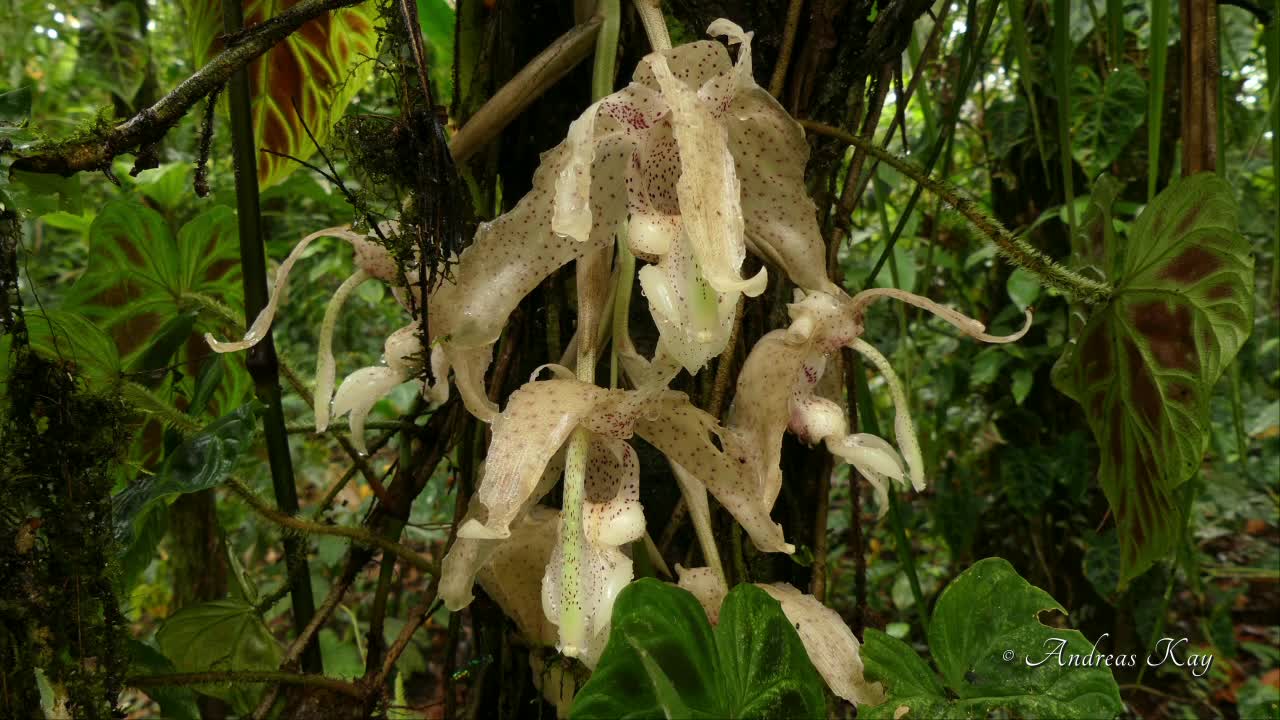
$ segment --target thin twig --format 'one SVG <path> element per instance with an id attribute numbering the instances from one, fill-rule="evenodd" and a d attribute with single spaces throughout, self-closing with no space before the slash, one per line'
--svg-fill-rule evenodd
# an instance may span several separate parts
<path id="1" fill-rule="evenodd" d="M 352 683 L 318 674 L 301 674 L 281 671 L 259 670 L 244 670 L 240 671 L 217 671 L 186 673 L 174 673 L 133 676 L 126 679 L 126 685 L 139 688 L 227 683 L 279 683 L 320 687 L 352 697 L 361 699 L 365 697 L 364 691 Z"/>
<path id="2" fill-rule="evenodd" d="M 794 46 L 804 0 L 791 0 L 788 10 L 782 45 L 774 69 L 769 85 L 769 93 L 779 99 L 784 86 Z"/>
<path id="3" fill-rule="evenodd" d="M 227 486 L 248 503 L 250 507 L 265 518 L 287 529 L 304 534 L 327 535 L 347 538 L 359 544 L 374 547 L 394 554 L 409 564 L 427 574 L 434 574 L 436 570 L 431 562 L 411 549 L 371 532 L 365 528 L 314 523 L 273 509 L 256 495 L 252 490 L 234 478 L 228 478 L 225 482 Z"/>
<path id="4" fill-rule="evenodd" d="M 864 149 L 869 154 L 909 177 L 919 185 L 942 198 L 994 244 L 1002 255 L 1015 265 L 1035 274 L 1042 282 L 1087 303 L 1104 302 L 1114 290 L 1110 285 L 1085 278 L 1063 267 L 1021 238 L 1015 236 L 962 191 L 944 181 L 931 178 L 919 167 L 883 149 L 867 139 L 818 122 L 802 120 L 801 124 L 809 131 L 828 136 Z"/>
<path id="5" fill-rule="evenodd" d="M 161 99 L 128 120 L 105 131 L 93 133 L 87 138 L 68 142 L 45 143 L 18 153 L 11 167 L 19 170 L 68 176 L 77 172 L 108 169 L 114 157 L 160 141 L 198 102 L 226 84 L 232 74 L 265 53 L 309 21 L 333 10 L 356 5 L 365 0 L 303 0 L 291 8 L 232 37 L 227 47 Z"/>

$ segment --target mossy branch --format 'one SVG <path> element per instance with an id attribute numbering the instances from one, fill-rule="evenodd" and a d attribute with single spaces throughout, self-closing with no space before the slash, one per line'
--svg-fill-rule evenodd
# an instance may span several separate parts
<path id="1" fill-rule="evenodd" d="M 976 229 L 995 245 L 999 253 L 1011 263 L 1037 276 L 1044 285 L 1058 290 L 1080 301 L 1090 304 L 1105 302 L 1113 293 L 1113 288 L 1108 284 L 1088 279 L 1063 267 L 1045 254 L 1011 232 L 986 212 L 979 203 L 951 184 L 931 178 L 920 168 L 898 156 L 883 149 L 870 140 L 831 126 L 812 121 L 802 120 L 801 124 L 807 131 L 828 136 L 857 147 L 905 175 L 952 206 Z"/>
<path id="2" fill-rule="evenodd" d="M 246 670 L 242 671 L 216 671 L 185 673 L 172 673 L 134 676 L 127 678 L 126 684 L 132 687 L 144 689 L 151 687 L 179 686 L 230 683 L 278 683 L 319 687 L 359 699 L 365 699 L 367 693 L 355 684 L 318 674 L 303 674 L 279 671 L 260 670 L 262 671 Z"/>
<path id="3" fill-rule="evenodd" d="M 311 522 L 274 509 L 240 481 L 229 477 L 225 484 L 248 504 L 253 510 L 266 519 L 289 530 L 302 534 L 325 535 L 347 538 L 358 544 L 377 548 L 394 555 L 426 574 L 434 576 L 437 571 L 433 564 L 424 557 L 411 549 L 361 527 L 330 525 Z"/>
<path id="4" fill-rule="evenodd" d="M 155 144 L 192 109 L 197 102 L 222 88 L 234 73 L 265 53 L 309 21 L 333 10 L 360 4 L 364 0 L 303 0 L 294 6 L 230 39 L 226 48 L 157 102 L 126 121 L 102 131 L 72 141 L 45 143 L 16 154 L 12 167 L 19 170 L 68 176 L 78 172 L 108 169 L 113 157 Z"/>

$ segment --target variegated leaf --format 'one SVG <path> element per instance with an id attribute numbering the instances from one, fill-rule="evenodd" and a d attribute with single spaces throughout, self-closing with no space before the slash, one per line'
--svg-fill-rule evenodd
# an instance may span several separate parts
<path id="1" fill-rule="evenodd" d="M 309 22 L 250 65 L 250 86 L 256 146 L 306 160 L 317 150 L 304 128 L 309 128 L 319 144 L 327 141 L 333 123 L 339 119 L 372 72 L 377 40 L 374 4 L 367 2 L 354 7 L 326 13 Z M 201 66 L 224 47 L 222 4 L 216 0 L 184 0 L 190 31 L 189 35 L 196 64 Z M 265 188 L 278 183 L 299 166 L 288 159 L 260 152 L 258 170 L 260 185 Z M 244 23 L 246 28 L 268 20 L 295 4 L 298 0 L 248 0 L 244 6 Z"/>
<path id="2" fill-rule="evenodd" d="M 1082 405 L 1102 452 L 1099 478 L 1116 518 L 1122 547 L 1122 582 L 1135 577 L 1175 546 L 1184 520 L 1173 491 L 1197 472 L 1209 433 L 1209 401 L 1214 385 L 1252 330 L 1254 273 L 1248 243 L 1237 231 L 1237 207 L 1229 184 L 1208 173 L 1182 180 L 1159 194 L 1135 222 L 1119 257 L 1112 257 L 1107 265 L 1117 268 L 1116 292 L 1108 304 L 1097 309 L 1054 369 L 1055 385 Z"/>

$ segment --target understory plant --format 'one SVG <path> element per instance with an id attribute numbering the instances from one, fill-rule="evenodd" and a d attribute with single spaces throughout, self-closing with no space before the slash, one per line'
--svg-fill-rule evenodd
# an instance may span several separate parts
<path id="1" fill-rule="evenodd" d="M 543 155 L 530 191 L 507 213 L 482 226 L 427 299 L 430 348 L 424 348 L 414 323 L 389 336 L 383 365 L 355 370 L 334 390 L 332 334 L 337 312 L 354 287 L 372 277 L 387 283 L 407 308 L 422 266 L 398 276 L 393 258 L 374 238 L 339 227 L 305 237 L 279 269 L 271 301 L 240 342 L 209 342 L 219 353 L 249 348 L 265 335 L 295 262 L 310 242 L 323 235 L 341 236 L 355 247 L 358 270 L 335 291 L 320 331 L 316 395 L 316 429 L 347 413 L 359 448 L 365 417 L 378 399 L 407 380 L 420 383 L 425 398 L 436 405 L 449 396 L 450 379 L 470 413 L 490 426 L 492 435 L 481 479 L 442 566 L 439 595 L 453 612 L 469 605 L 476 581 L 501 605 L 531 643 L 549 645 L 593 668 L 607 645 L 615 599 L 635 578 L 632 548 L 645 548 L 645 513 L 639 502 L 640 461 L 629 440 L 641 437 L 669 462 L 692 514 L 708 567 L 680 570 L 680 584 L 701 598 L 714 621 L 728 587 L 710 529 L 707 492 L 738 521 L 761 553 L 792 553 L 795 549 L 770 515 L 783 483 L 779 462 L 787 432 L 853 466 L 874 488 L 883 514 L 891 485 L 921 491 L 928 483 L 906 391 L 887 359 L 864 337 L 866 312 L 877 299 L 895 299 L 926 310 L 981 343 L 1012 343 L 1030 329 L 1032 317 L 1013 335 L 991 336 L 980 322 L 924 297 L 896 289 L 872 289 L 851 295 L 827 278 L 824 243 L 802 178 L 809 153 L 803 129 L 752 76 L 751 33 L 722 18 L 708 27 L 712 39 L 668 47 L 660 33 L 625 88 L 599 98 L 568 129 L 564 141 Z M 578 263 L 578 330 L 564 361 L 552 357 L 500 408 L 487 397 L 484 381 L 496 343 L 518 303 L 548 277 L 569 262 Z M 723 423 L 668 386 L 681 371 L 696 375 L 728 348 L 744 297 L 761 295 L 774 274 L 795 286 L 788 324 L 761 337 L 745 360 Z M 863 677 L 858 641 L 836 613 L 787 584 L 761 586 L 798 628 L 808 656 L 834 693 L 852 703 L 877 704 L 884 690 Z M 861 355 L 885 380 L 895 411 L 893 440 L 850 429 L 840 394 L 826 372 L 846 347 Z M 650 358 L 636 351 L 625 322 L 633 277 L 638 280 L 659 338 Z M 615 366 L 610 387 L 597 386 L 595 367 L 607 342 Z M 753 274 L 742 272 L 749 251 L 765 264 Z M 540 504 L 562 482 L 560 509 Z M 434 383 L 421 383 L 425 363 Z"/>

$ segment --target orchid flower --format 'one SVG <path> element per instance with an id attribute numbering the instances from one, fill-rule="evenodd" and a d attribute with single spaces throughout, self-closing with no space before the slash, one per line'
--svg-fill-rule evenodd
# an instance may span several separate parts
<path id="1" fill-rule="evenodd" d="M 339 237 L 351 243 L 357 268 L 338 288 L 327 305 L 320 332 L 316 371 L 315 418 L 317 433 L 326 430 L 331 418 L 349 414 L 353 446 L 365 453 L 364 422 L 373 405 L 394 388 L 408 381 L 414 381 L 423 361 L 419 325 L 415 322 L 390 334 L 384 345 L 385 366 L 371 366 L 355 371 L 345 379 L 335 395 L 334 390 L 336 366 L 332 345 L 338 315 L 353 291 L 366 281 L 374 279 L 387 283 L 406 310 L 410 309 L 406 288 L 399 283 L 397 264 L 386 248 L 370 237 L 341 226 L 318 231 L 303 238 L 279 266 L 267 306 L 261 311 L 240 341 L 223 342 L 206 333 L 205 340 L 218 353 L 236 352 L 253 347 L 265 337 L 286 292 L 290 272 L 313 241 L 322 237 Z M 448 398 L 448 385 L 444 376 L 448 369 L 443 352 L 435 348 L 430 358 L 435 383 L 423 389 L 423 393 L 433 406 L 441 404 Z M 396 223 L 383 223 L 379 229 L 383 234 L 395 234 Z"/>
<path id="2" fill-rule="evenodd" d="M 452 276 L 430 298 L 432 343 L 441 343 L 467 408 L 484 421 L 494 420 L 499 410 L 483 394 L 483 374 L 505 322 L 522 298 L 561 266 L 608 246 L 625 226 L 628 248 L 645 263 L 638 276 L 660 334 L 658 353 L 694 373 L 725 349 L 739 295 L 757 296 L 766 286 L 764 269 L 747 279 L 740 274 L 747 248 L 784 270 L 805 289 L 833 291 L 825 276 L 815 210 L 802 182 L 808 148 L 801 128 L 751 76 L 751 35 L 727 20 L 717 20 L 707 31 L 738 46 L 736 64 L 722 43 L 700 40 L 642 58 L 631 85 L 594 103 L 571 126 L 563 143 L 543 155 L 531 189 L 510 212 L 481 227 L 454 267 Z"/>
<path id="3" fill-rule="evenodd" d="M 563 521 L 555 527 L 555 547 L 546 563 L 540 592 L 546 616 L 559 627 L 558 648 L 593 665 L 605 643 L 614 597 L 632 578 L 632 564 L 623 547 L 644 536 L 644 518 L 639 503 L 639 464 L 627 440 L 638 435 L 683 468 L 742 522 L 762 551 L 793 551 L 753 491 L 760 483 L 746 478 L 758 464 L 743 456 L 712 417 L 692 406 L 684 394 L 657 387 L 640 390 L 609 390 L 566 377 L 530 381 L 514 393 L 492 424 L 493 436 L 482 477 L 454 543 L 442 565 L 441 596 L 449 610 L 458 610 L 471 602 L 471 584 L 490 562 L 496 549 L 514 541 L 515 530 L 557 480 L 565 462 L 563 449 L 574 431 L 581 427 L 591 435 L 585 470 L 587 491 L 582 511 L 585 555 L 581 560 L 581 595 L 566 596 L 563 590 Z M 565 616 L 581 617 L 582 621 L 566 627 Z M 717 435 L 725 448 L 716 446 Z"/>
<path id="4" fill-rule="evenodd" d="M 1023 329 L 1009 336 L 989 336 L 981 323 L 923 297 L 895 289 L 871 289 L 852 297 L 797 290 L 796 301 L 787 307 L 792 321 L 788 329 L 769 332 L 755 345 L 744 364 L 727 424 L 730 431 L 744 438 L 743 443 L 762 449 L 755 457 L 761 464 L 755 474 L 763 482 L 758 491 L 771 508 L 781 487 L 780 457 L 783 432 L 790 431 L 808 445 L 822 443 L 834 456 L 854 466 L 874 486 L 882 515 L 886 509 L 889 482 L 908 483 L 918 492 L 925 487 L 923 459 L 910 414 L 908 397 L 887 359 L 861 337 L 866 306 L 880 298 L 893 297 L 933 313 L 978 340 L 991 343 L 1014 342 L 1031 328 L 1031 312 Z M 899 448 L 870 433 L 848 433 L 847 412 L 835 402 L 814 392 L 831 355 L 848 346 L 866 358 L 883 375 L 895 405 L 894 435 Z"/>

